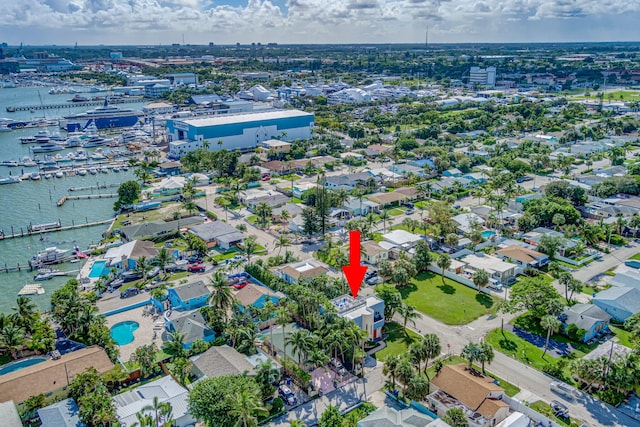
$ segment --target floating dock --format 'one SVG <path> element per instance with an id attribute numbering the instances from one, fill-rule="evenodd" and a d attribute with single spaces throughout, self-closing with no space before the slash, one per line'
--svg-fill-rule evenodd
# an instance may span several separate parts
<path id="1" fill-rule="evenodd" d="M 18 293 L 18 295 L 41 295 L 45 293 L 44 289 L 41 285 L 37 284 L 26 284 Z"/>
<path id="2" fill-rule="evenodd" d="M 29 105 L 13 106 L 7 106 L 5 111 L 10 112 L 40 110 L 57 109 L 79 107 L 87 107 L 104 105 L 104 100 L 100 101 L 71 102 L 56 104 Z M 109 100 L 108 104 L 114 104 L 133 103 L 144 102 L 143 98 L 135 98 L 133 99 L 129 99 Z"/>
<path id="3" fill-rule="evenodd" d="M 7 234 L 3 232 L 5 231 L 0 231 L 0 240 L 4 240 L 8 239 L 26 237 L 36 235 L 41 235 L 47 233 L 82 228 L 108 224 L 114 221 L 114 218 L 105 220 L 97 221 L 69 225 L 67 226 L 62 226 L 58 228 L 52 229 L 33 231 L 24 231 L 21 227 L 19 232 L 15 232 L 14 233 L 12 229 L 12 234 Z"/>
<path id="4" fill-rule="evenodd" d="M 104 194 L 100 194 L 78 195 L 66 195 L 59 199 L 57 203 L 57 207 L 62 207 L 67 200 L 74 200 L 89 199 L 112 198 L 118 197 L 118 194 L 113 194 L 105 193 Z"/>

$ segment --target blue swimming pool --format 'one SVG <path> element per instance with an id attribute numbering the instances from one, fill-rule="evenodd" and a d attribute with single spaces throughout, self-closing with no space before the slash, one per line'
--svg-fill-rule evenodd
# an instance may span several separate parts
<path id="1" fill-rule="evenodd" d="M 10 363 L 0 367 L 0 375 L 6 374 L 37 364 L 49 359 L 45 357 L 30 357 L 32 358 L 25 359 Z"/>
<path id="2" fill-rule="evenodd" d="M 494 231 L 488 230 L 483 230 L 481 234 L 484 239 L 489 239 L 495 235 L 496 234 Z"/>
<path id="3" fill-rule="evenodd" d="M 123 321 L 125 322 L 120 322 L 114 325 L 111 329 L 110 335 L 115 340 L 116 344 L 121 346 L 133 342 L 134 338 L 133 332 L 139 328 L 139 323 L 134 321 Z"/>
<path id="4" fill-rule="evenodd" d="M 89 278 L 98 278 L 104 275 L 108 275 L 109 273 L 109 268 L 106 267 L 106 263 L 108 263 L 104 260 L 98 260 L 93 263 L 91 270 L 89 274 Z"/>

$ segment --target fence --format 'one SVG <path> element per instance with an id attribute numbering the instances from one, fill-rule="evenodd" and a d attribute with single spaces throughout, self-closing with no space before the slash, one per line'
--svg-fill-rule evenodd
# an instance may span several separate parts
<path id="1" fill-rule="evenodd" d="M 509 405 L 512 410 L 520 412 L 524 414 L 537 423 L 541 423 L 545 426 L 552 427 L 566 427 L 561 425 L 542 414 L 525 405 L 525 404 L 518 400 L 510 397 L 506 395 L 503 395 L 502 400 Z"/>

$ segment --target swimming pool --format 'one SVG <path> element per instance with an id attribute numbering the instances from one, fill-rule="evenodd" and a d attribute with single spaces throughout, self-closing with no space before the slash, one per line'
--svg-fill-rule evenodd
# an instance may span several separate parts
<path id="1" fill-rule="evenodd" d="M 481 234 L 483 238 L 488 239 L 489 239 L 495 235 L 496 234 L 494 231 L 488 230 L 483 230 Z"/>
<path id="2" fill-rule="evenodd" d="M 6 374 L 17 371 L 24 368 L 25 368 L 45 361 L 49 359 L 45 357 L 34 357 L 25 359 L 10 363 L 0 367 L 0 375 Z"/>
<path id="3" fill-rule="evenodd" d="M 93 263 L 91 270 L 88 277 L 91 278 L 98 278 L 104 275 L 108 275 L 109 273 L 109 268 L 106 267 L 106 263 L 108 263 L 104 260 L 98 260 Z"/>
<path id="4" fill-rule="evenodd" d="M 120 322 L 114 325 L 111 329 L 110 335 L 119 346 L 125 345 L 133 342 L 134 338 L 133 332 L 139 328 L 139 323 L 134 321 L 123 321 L 125 322 Z"/>

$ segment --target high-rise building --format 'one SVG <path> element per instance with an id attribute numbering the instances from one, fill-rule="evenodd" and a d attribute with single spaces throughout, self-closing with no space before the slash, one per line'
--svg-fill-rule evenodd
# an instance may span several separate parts
<path id="1" fill-rule="evenodd" d="M 496 68 L 494 67 L 481 68 L 476 66 L 470 67 L 469 80 L 469 85 L 472 86 L 476 85 L 494 87 L 496 80 Z"/>

